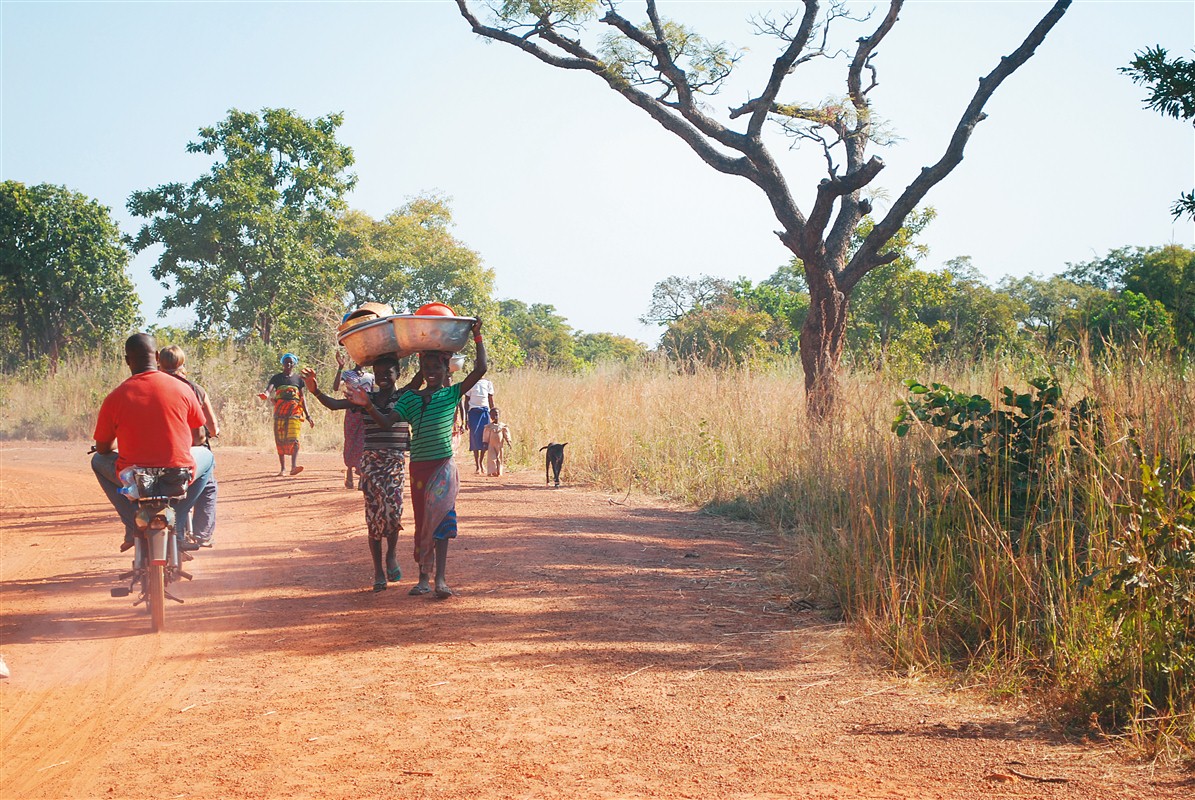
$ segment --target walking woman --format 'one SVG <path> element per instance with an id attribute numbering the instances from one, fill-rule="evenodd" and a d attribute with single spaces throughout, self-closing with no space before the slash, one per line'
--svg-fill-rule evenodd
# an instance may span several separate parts
<path id="1" fill-rule="evenodd" d="M 385 591 L 389 582 L 399 582 L 402 573 L 395 554 L 403 506 L 404 465 L 410 441 L 409 425 L 402 423 L 383 427 L 348 400 L 326 396 L 318 387 L 314 369 L 304 368 L 302 377 L 308 391 L 325 407 L 332 410 L 345 410 L 346 414 L 363 417 L 363 448 L 360 459 L 360 486 L 364 499 L 370 551 L 374 569 L 373 592 Z M 387 355 L 374 363 L 377 391 L 367 392 L 360 383 L 351 390 L 362 392 L 370 404 L 384 413 L 392 412 L 395 401 L 402 395 L 421 384 L 421 376 L 417 374 L 411 383 L 401 389 L 394 389 L 399 373 L 399 361 Z M 383 538 L 387 544 L 384 565 L 382 551 Z"/>
<path id="2" fill-rule="evenodd" d="M 430 351 L 419 353 L 420 373 L 426 385 L 422 388 L 402 394 L 394 404 L 392 413 L 384 412 L 371 403 L 367 394 L 359 390 L 350 392 L 349 399 L 361 407 L 384 429 L 407 421 L 411 428 L 410 461 L 411 496 L 415 521 L 415 559 L 419 566 L 419 581 L 408 594 L 421 595 L 433 591 L 429 581 L 434 573 L 434 596 L 443 599 L 454 595 L 446 581 L 448 541 L 457 535 L 456 497 L 459 487 L 459 478 L 453 457 L 452 440 L 454 416 L 462 395 L 474 386 L 487 370 L 487 361 L 481 333 L 482 324 L 479 318 L 472 326 L 476 348 L 475 369 L 458 385 L 450 385 L 450 353 Z"/>
<path id="3" fill-rule="evenodd" d="M 271 377 L 263 397 L 272 401 L 274 435 L 280 468 L 278 476 L 286 474 L 285 458 L 289 454 L 291 461 L 290 475 L 297 475 L 305 469 L 297 464 L 302 423 L 304 417 L 313 428 L 314 424 L 306 407 L 303 392 L 303 382 L 294 372 L 297 362 L 297 356 L 287 352 L 281 359 L 282 371 Z"/>

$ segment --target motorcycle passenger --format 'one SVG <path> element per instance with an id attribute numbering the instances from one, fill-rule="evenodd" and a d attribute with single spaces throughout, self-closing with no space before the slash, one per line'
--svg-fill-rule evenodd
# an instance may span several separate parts
<path id="1" fill-rule="evenodd" d="M 216 504 L 218 488 L 213 466 L 212 476 L 197 500 L 190 515 L 178 515 L 178 533 L 183 537 L 189 537 L 202 548 L 213 546 L 216 520 Z M 195 394 L 201 405 L 205 420 L 202 445 L 211 451 L 210 440 L 219 437 L 219 426 L 209 394 L 197 383 L 187 377 L 186 354 L 179 345 L 169 345 L 158 352 L 159 369 L 187 383 Z"/>
<path id="2" fill-rule="evenodd" d="M 193 476 L 185 497 L 178 505 L 178 513 L 184 515 L 189 513 L 210 480 L 214 462 L 210 450 L 199 446 L 205 421 L 201 405 L 189 386 L 159 370 L 156 343 L 150 334 L 137 333 L 125 342 L 125 360 L 132 374 L 105 398 L 100 408 L 94 434 L 96 452 L 91 463 L 100 485 L 125 525 L 124 541 L 120 548 L 122 552 L 132 547 L 137 530 L 135 522 L 136 506 L 121 494 L 119 473 L 129 466 L 189 468 Z"/>

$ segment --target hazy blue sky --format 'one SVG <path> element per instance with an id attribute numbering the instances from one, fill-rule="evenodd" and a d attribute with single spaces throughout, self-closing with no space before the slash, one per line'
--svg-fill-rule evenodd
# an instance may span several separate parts
<path id="1" fill-rule="evenodd" d="M 555 70 L 506 45 L 488 44 L 474 36 L 449 0 L 417 2 L 0 2 L 0 179 L 62 184 L 107 204 L 126 233 L 140 225 L 124 208 L 131 191 L 198 177 L 208 163 L 183 149 L 201 126 L 215 123 L 235 108 L 289 107 L 308 117 L 344 112 L 340 140 L 354 148 L 359 183 L 348 202 L 377 218 L 420 192 L 439 192 L 451 198 L 458 236 L 496 272 L 498 297 L 553 304 L 579 330 L 619 332 L 653 343 L 657 331 L 639 325 L 654 283 L 672 274 L 765 278 L 789 257 L 772 232 L 778 227 L 761 193 L 742 179 L 717 174 L 674 138 L 593 77 Z M 927 197 L 940 213 L 923 238 L 931 247 L 928 268 L 965 254 L 993 281 L 1006 274 L 1051 273 L 1124 245 L 1195 244 L 1195 225 L 1171 221 L 1169 203 L 1195 184 L 1195 135 L 1191 126 L 1142 109 L 1143 90 L 1115 71 L 1138 50 L 1158 43 L 1187 58 L 1195 45 L 1195 2 L 1085 2 L 1078 0 L 1034 57 L 996 92 L 959 168 Z M 1049 2 L 910 2 L 876 58 L 881 84 L 870 97 L 901 141 L 875 151 L 889 164 L 877 182 L 894 198 L 919 169 L 937 160 L 978 79 L 1021 42 Z M 739 78 L 709 104 L 720 115 L 756 91 L 777 50 L 771 40 L 754 36 L 746 20 L 763 9 L 797 8 L 797 3 L 678 0 L 660 3 L 664 13 L 711 37 L 748 47 Z M 799 201 L 807 210 L 825 165 L 811 149 L 790 152 L 780 137 L 772 141 Z M 798 72 L 780 99 L 814 101 L 844 93 L 841 60 Z M 147 317 L 153 321 L 164 292 L 148 274 L 155 256 L 143 254 L 132 267 Z M 627 2 L 623 12 L 639 20 L 642 4 Z M 846 43 L 864 31 L 841 26 Z"/>

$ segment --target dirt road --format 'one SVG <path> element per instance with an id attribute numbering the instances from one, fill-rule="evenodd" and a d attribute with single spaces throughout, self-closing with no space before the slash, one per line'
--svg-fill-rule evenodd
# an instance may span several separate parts
<path id="1" fill-rule="evenodd" d="M 1179 775 L 1119 763 L 1106 749 L 1058 741 L 1004 708 L 987 707 L 965 694 L 896 680 L 851 658 L 844 629 L 812 612 L 793 612 L 771 579 L 784 556 L 781 544 L 763 531 L 632 497 L 627 501 L 576 488 L 547 489 L 535 470 L 487 480 L 465 469 L 459 505 L 463 531 L 450 552 L 450 579 L 459 596 L 443 601 L 406 595 L 412 578 L 373 594 L 359 493 L 345 490 L 337 454 L 306 454 L 303 475 L 277 479 L 272 453 L 218 449 L 220 497 L 217 547 L 191 563 L 196 579 L 177 588 L 187 603 L 168 607 L 167 633 L 150 634 L 147 614 L 108 594 L 129 558 L 116 552 L 120 527 L 88 468 L 85 443 L 6 443 L 0 451 L 1 552 L 0 647 L 13 676 L 0 684 L 0 798 L 144 798 L 871 797 L 916 798 L 989 796 L 1083 798 L 1190 797 L 1195 784 Z"/>

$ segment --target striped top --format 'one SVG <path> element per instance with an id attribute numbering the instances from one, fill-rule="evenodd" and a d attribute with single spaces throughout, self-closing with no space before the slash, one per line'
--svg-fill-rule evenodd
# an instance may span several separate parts
<path id="1" fill-rule="evenodd" d="M 350 409 L 346 413 L 361 413 L 364 421 L 364 449 L 370 451 L 391 450 L 408 451 L 410 444 L 410 426 L 404 422 L 398 423 L 387 429 L 380 426 L 363 407 L 356 410 Z M 368 395 L 377 409 L 384 413 L 389 413 L 397 401 L 398 397 L 392 396 L 388 405 L 377 402 L 377 392 L 372 392 Z"/>
<path id="2" fill-rule="evenodd" d="M 411 429 L 410 458 L 412 462 L 434 461 L 452 457 L 452 427 L 455 413 L 461 397 L 460 383 L 437 389 L 433 394 L 426 396 L 413 392 L 405 392 L 394 405 L 394 410 L 401 418 L 410 422 Z"/>

